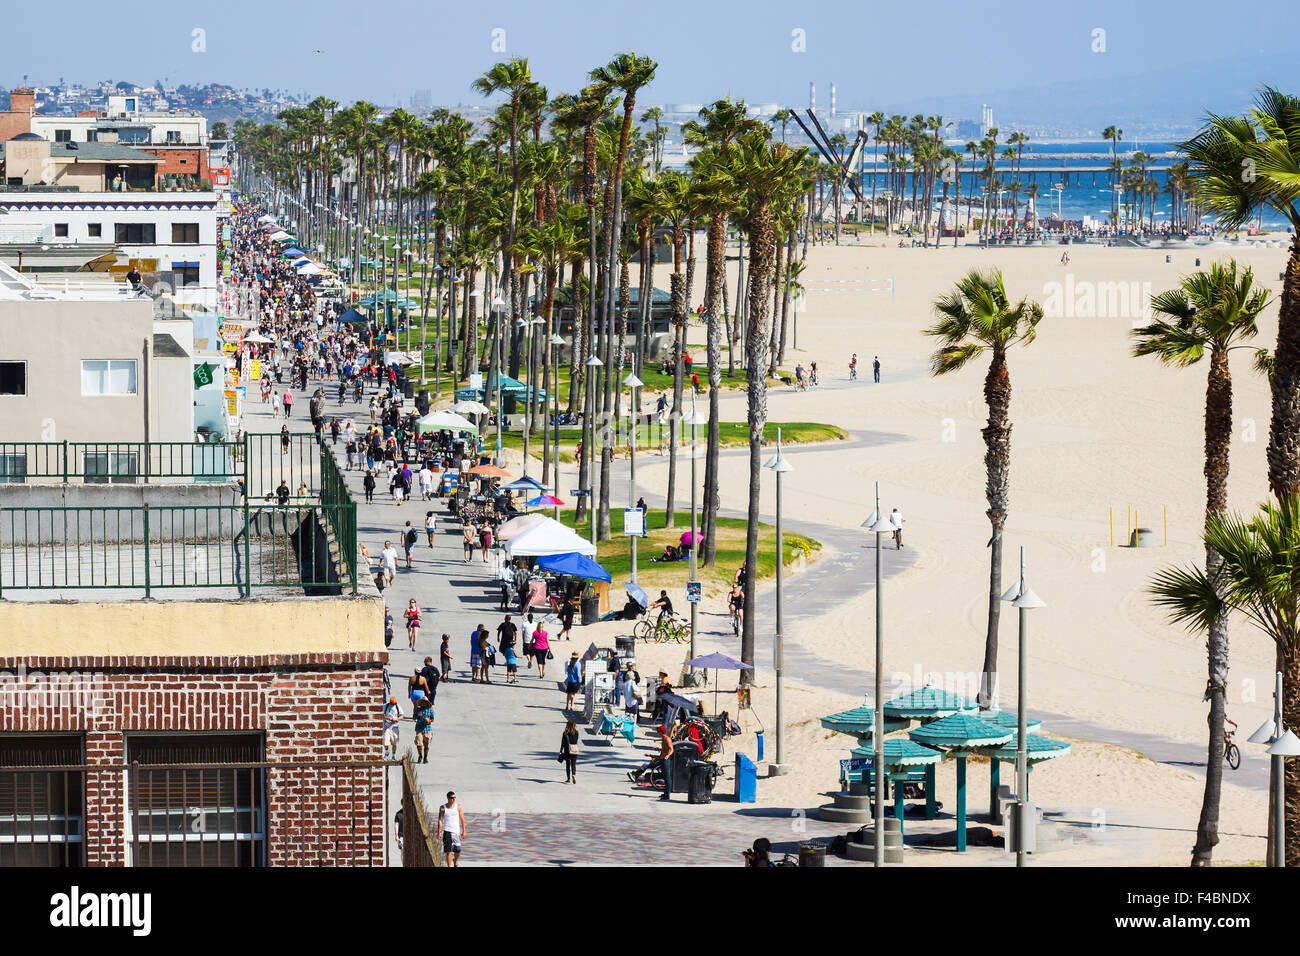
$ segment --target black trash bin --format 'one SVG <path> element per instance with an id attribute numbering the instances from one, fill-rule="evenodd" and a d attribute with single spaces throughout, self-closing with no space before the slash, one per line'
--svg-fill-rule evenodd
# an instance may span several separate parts
<path id="1" fill-rule="evenodd" d="M 689 767 L 688 788 L 687 795 L 688 803 L 695 804 L 702 804 L 711 803 L 715 777 L 712 765 L 706 761 L 693 761 Z"/>
<path id="2" fill-rule="evenodd" d="M 421 416 L 428 415 L 430 408 L 430 401 L 429 394 L 427 389 L 421 389 L 416 398 L 416 406 Z"/>
<path id="3" fill-rule="evenodd" d="M 407 399 L 413 399 L 415 394 L 414 389 L 414 382 L 408 378 L 399 379 L 403 395 Z"/>
<path id="4" fill-rule="evenodd" d="M 597 623 L 599 619 L 599 597 L 595 595 L 589 597 L 584 595 L 581 599 L 581 624 L 586 625 Z"/>
<path id="5" fill-rule="evenodd" d="M 691 783 L 692 765 L 702 762 L 700 748 L 692 741 L 675 741 L 672 758 L 673 782 L 673 793 L 685 793 L 689 795 Z"/>

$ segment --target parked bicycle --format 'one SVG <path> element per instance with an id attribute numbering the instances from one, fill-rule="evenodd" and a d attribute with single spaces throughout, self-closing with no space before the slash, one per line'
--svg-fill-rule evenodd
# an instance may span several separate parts
<path id="1" fill-rule="evenodd" d="M 633 630 L 633 635 L 636 639 L 649 643 L 661 643 L 668 642 L 687 643 L 690 638 L 690 626 L 688 621 L 673 615 L 664 615 L 653 621 L 645 619 L 637 623 Z"/>

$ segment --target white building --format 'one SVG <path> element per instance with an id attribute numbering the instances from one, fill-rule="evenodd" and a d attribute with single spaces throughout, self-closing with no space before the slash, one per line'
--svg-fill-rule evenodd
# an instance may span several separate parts
<path id="1" fill-rule="evenodd" d="M 114 243 L 149 283 L 160 280 L 176 291 L 177 301 L 186 304 L 214 303 L 217 283 L 218 196 L 211 192 L 71 192 L 15 191 L 0 193 L 0 221 L 12 226 L 22 222 L 38 228 L 41 240 L 62 245 L 81 243 Z"/>
<path id="2" fill-rule="evenodd" d="M 204 145 L 208 141 L 207 117 L 191 112 L 153 112 L 137 108 L 143 105 L 142 98 L 135 95 L 113 95 L 108 97 L 108 108 L 90 116 L 60 116 L 32 115 L 30 131 L 52 142 L 85 142 L 108 141 L 126 144 L 171 145 Z"/>

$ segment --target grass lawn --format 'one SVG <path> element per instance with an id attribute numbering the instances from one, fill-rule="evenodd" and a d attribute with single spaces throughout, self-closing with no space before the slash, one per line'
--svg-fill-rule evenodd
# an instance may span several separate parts
<path id="1" fill-rule="evenodd" d="M 685 586 L 688 579 L 689 562 L 651 563 L 669 544 L 678 545 L 682 534 L 690 530 L 690 506 L 677 511 L 675 528 L 665 529 L 665 511 L 652 509 L 647 520 L 649 534 L 638 540 L 638 582 L 655 598 L 659 589 L 667 589 L 678 611 L 686 613 Z M 697 569 L 705 594 L 722 593 L 731 586 L 736 569 L 744 561 L 747 523 L 744 519 L 718 517 L 716 565 Z M 623 508 L 611 508 L 610 520 L 613 536 L 610 540 L 598 543 L 597 561 L 611 574 L 615 591 L 631 577 L 630 539 L 623 535 Z M 774 525 L 760 524 L 758 581 L 775 574 L 776 541 Z M 784 563 L 788 566 L 798 553 L 814 553 L 822 548 L 821 542 L 786 531 L 783 535 Z M 572 509 L 561 510 L 561 520 L 586 538 L 590 536 L 590 523 L 586 521 L 575 527 Z"/>
<path id="2" fill-rule="evenodd" d="M 774 444 L 780 427 L 783 444 L 796 444 L 847 439 L 847 432 L 843 429 L 829 424 L 802 422 L 768 422 L 764 429 L 764 444 Z M 748 446 L 748 425 L 742 422 L 719 422 L 720 448 Z M 576 460 L 576 445 L 583 435 L 580 427 L 561 427 L 560 432 L 560 461 L 571 463 Z M 656 424 L 640 432 L 637 449 L 658 452 L 661 427 Z M 503 432 L 502 443 L 504 448 L 523 450 L 523 437 L 521 431 Z M 543 441 L 542 435 L 538 433 L 530 437 L 530 453 L 540 457 Z M 697 446 L 702 449 L 706 444 L 707 428 L 699 427 L 697 431 Z M 682 427 L 680 447 L 690 447 L 690 428 Z M 491 428 L 485 436 L 485 444 L 495 448 L 495 430 Z M 626 454 L 626 439 L 616 447 L 616 455 Z"/>

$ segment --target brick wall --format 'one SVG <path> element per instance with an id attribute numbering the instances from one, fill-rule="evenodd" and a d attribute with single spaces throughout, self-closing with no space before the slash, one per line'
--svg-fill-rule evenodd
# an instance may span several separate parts
<path id="1" fill-rule="evenodd" d="M 132 147 L 165 160 L 156 167 L 156 175 L 160 177 L 166 174 L 183 174 L 191 176 L 198 176 L 200 180 L 210 179 L 209 158 L 209 148 L 205 146 L 184 146 L 140 145 Z"/>
<path id="2" fill-rule="evenodd" d="M 98 657 L 0 658 L 0 732 L 54 732 L 84 734 L 86 765 L 86 856 L 88 865 L 112 866 L 126 864 L 125 809 L 120 770 L 94 770 L 94 766 L 121 764 L 125 760 L 127 732 L 259 732 L 265 735 L 265 761 L 277 763 L 336 763 L 377 761 L 382 755 L 380 712 L 383 655 L 342 652 L 250 657 Z M 267 770 L 267 852 L 270 865 L 380 865 L 384 859 L 384 778 L 380 768 Z"/>

